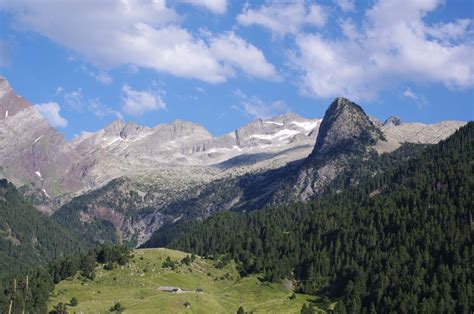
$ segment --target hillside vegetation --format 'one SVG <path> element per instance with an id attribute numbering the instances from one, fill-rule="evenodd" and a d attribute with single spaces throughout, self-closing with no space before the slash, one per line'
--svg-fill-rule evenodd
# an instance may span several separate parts
<path id="1" fill-rule="evenodd" d="M 269 283 L 263 281 L 255 275 L 241 278 L 236 269 L 235 263 L 223 257 L 213 260 L 194 257 L 182 252 L 166 249 L 140 249 L 132 252 L 133 256 L 125 266 L 114 265 L 112 270 L 105 270 L 102 264 L 96 268 L 94 280 L 90 280 L 78 274 L 57 284 L 49 301 L 50 311 L 59 303 L 68 304 L 73 297 L 79 302 L 75 307 L 69 306 L 69 312 L 98 313 L 109 313 L 110 308 L 119 303 L 126 313 L 236 313 L 241 305 L 247 312 L 262 313 L 299 313 L 304 303 L 314 303 L 321 308 L 331 306 L 321 299 L 296 293 L 292 298 L 291 283 Z M 186 291 L 178 294 L 160 291 L 159 286 L 169 286 L 178 287 Z"/>
<path id="2" fill-rule="evenodd" d="M 78 252 L 87 245 L 81 238 L 73 234 L 51 219 L 38 211 L 27 201 L 21 195 L 14 185 L 5 180 L 0 180 L 0 278 L 19 270 L 24 270 L 30 267 L 36 267 L 44 265 L 63 256 L 73 254 Z"/>
<path id="3" fill-rule="evenodd" d="M 324 293 L 330 297 L 340 299 L 335 309 L 340 312 L 350 311 L 393 312 L 452 312 L 467 313 L 474 308 L 472 265 L 473 256 L 472 245 L 472 218 L 474 182 L 473 166 L 474 126 L 471 122 L 446 140 L 429 148 L 418 157 L 401 163 L 383 174 L 367 179 L 356 187 L 342 192 L 326 196 L 315 202 L 271 208 L 246 214 L 228 212 L 216 215 L 203 223 L 192 226 L 183 234 L 176 230 L 177 240 L 171 242 L 170 247 L 206 256 L 227 253 L 237 261 L 243 274 L 263 273 L 266 280 L 275 282 L 292 275 L 299 283 L 299 291 L 310 294 Z"/>

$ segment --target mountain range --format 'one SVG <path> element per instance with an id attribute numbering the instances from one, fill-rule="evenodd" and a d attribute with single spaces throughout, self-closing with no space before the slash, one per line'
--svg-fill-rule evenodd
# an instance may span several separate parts
<path id="1" fill-rule="evenodd" d="M 228 210 L 248 211 L 267 206 L 314 199 L 325 192 L 333 183 L 348 175 L 354 166 L 388 153 L 402 150 L 406 143 L 423 144 L 434 144 L 448 137 L 466 123 L 461 121 L 445 121 L 434 124 L 404 123 L 397 117 L 390 117 L 384 122 L 368 116 L 361 107 L 345 98 L 337 98 L 329 107 L 324 117 L 308 119 L 292 113 L 265 120 L 257 119 L 228 134 L 215 137 L 199 124 L 178 120 L 151 128 L 118 120 L 97 132 L 84 132 L 69 142 L 41 116 L 35 108 L 13 90 L 6 79 L 0 77 L 0 176 L 9 180 L 41 211 L 52 216 L 62 225 L 79 231 L 94 241 L 129 241 L 135 245 L 144 243 L 162 226 L 190 219 L 203 219 L 217 212 Z M 367 171 L 382 171 L 371 166 L 364 166 Z M 349 178 L 345 184 L 356 184 L 357 180 Z"/>

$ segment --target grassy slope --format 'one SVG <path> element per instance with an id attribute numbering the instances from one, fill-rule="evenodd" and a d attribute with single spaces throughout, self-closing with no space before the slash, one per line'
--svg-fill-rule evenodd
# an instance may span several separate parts
<path id="1" fill-rule="evenodd" d="M 165 249 L 143 249 L 134 251 L 135 257 L 129 265 L 109 271 L 98 269 L 96 281 L 84 281 L 78 277 L 64 281 L 57 285 L 49 303 L 49 308 L 60 302 L 68 303 L 74 295 L 80 303 L 75 307 L 70 307 L 70 312 L 99 313 L 108 313 L 109 308 L 116 302 L 120 302 L 125 308 L 125 313 L 235 313 L 241 304 L 246 311 L 253 311 L 257 313 L 277 312 L 284 313 L 298 313 L 305 302 L 315 301 L 314 297 L 297 294 L 294 300 L 288 299 L 292 292 L 284 288 L 283 284 L 275 284 L 261 283 L 256 276 L 241 278 L 232 262 L 221 270 L 214 267 L 215 261 L 197 258 L 191 266 L 180 265 L 176 270 L 164 269 L 160 266 L 167 256 L 176 261 L 185 257 L 187 253 Z M 158 286 L 176 286 L 193 292 L 177 294 L 158 291 Z M 195 288 L 201 288 L 205 292 L 198 294 L 194 292 Z M 192 306 L 187 310 L 183 304 L 187 301 Z M 228 273 L 227 279 L 222 278 Z"/>

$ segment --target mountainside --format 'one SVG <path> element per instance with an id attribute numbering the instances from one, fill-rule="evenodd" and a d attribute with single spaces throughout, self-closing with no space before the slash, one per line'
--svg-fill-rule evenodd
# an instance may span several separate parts
<path id="1" fill-rule="evenodd" d="M 354 184 L 363 176 L 383 172 L 387 164 L 384 160 L 399 161 L 416 155 L 422 148 L 416 149 L 406 145 L 401 147 L 399 142 L 388 151 L 396 149 L 393 154 L 397 157 L 378 160 L 378 147 L 394 143 L 389 141 L 380 128 L 374 125 L 359 105 L 340 97 L 329 106 L 318 132 L 312 131 L 312 136 L 317 136 L 316 144 L 307 158 L 296 160 L 274 169 L 263 168 L 254 168 L 250 171 L 234 172 L 239 157 L 243 158 L 247 155 L 240 155 L 217 165 L 212 176 L 205 170 L 206 175 L 200 174 L 194 177 L 200 177 L 191 183 L 192 175 L 186 175 L 188 181 L 183 180 L 177 184 L 172 176 L 158 184 L 152 179 L 143 184 L 143 179 L 135 176 L 125 180 L 126 186 L 110 183 L 102 189 L 81 196 L 62 207 L 53 216 L 66 226 L 88 234 L 97 241 L 106 239 L 118 241 L 123 240 L 141 244 L 149 240 L 153 232 L 165 225 L 184 222 L 190 219 L 202 219 L 222 211 L 246 211 L 258 209 L 271 205 L 280 205 L 295 201 L 304 201 L 317 198 L 325 193 L 327 189 L 344 189 Z M 243 139 L 255 139 L 255 132 L 265 132 L 260 128 L 281 124 L 286 127 L 294 123 L 295 117 L 290 114 L 270 122 L 258 120 L 235 132 L 240 143 L 247 143 Z M 333 186 L 330 185 L 337 178 L 344 178 L 344 182 Z M 186 167 L 173 168 L 182 173 Z M 112 199 L 120 200 L 119 207 Z M 105 235 L 103 223 L 108 226 Z M 189 166 L 194 170 L 203 168 Z M 262 145 L 254 141 L 252 145 Z M 241 160 L 241 167 L 246 163 Z M 97 226 L 102 226 L 100 233 Z M 181 177 L 175 173 L 174 178 Z"/>
<path id="2" fill-rule="evenodd" d="M 342 192 L 329 194 L 314 202 L 265 209 L 248 214 L 223 212 L 202 223 L 196 223 L 176 234 L 176 240 L 170 243 L 169 247 L 193 252 L 201 255 L 230 254 L 242 267 L 242 272 L 248 274 L 264 272 L 267 280 L 277 282 L 283 278 L 295 276 L 299 283 L 299 291 L 311 294 L 324 294 L 339 299 L 335 312 L 406 312 L 450 312 L 467 313 L 474 307 L 472 290 L 474 285 L 470 264 L 473 258 L 472 245 L 472 192 L 474 185 L 472 162 L 474 155 L 474 123 L 471 122 L 446 140 L 427 149 L 417 157 L 400 163 L 385 173 L 367 178 L 356 187 Z"/>
<path id="3" fill-rule="evenodd" d="M 179 120 L 151 128 L 117 120 L 102 130 L 92 133 L 83 133 L 69 143 L 29 104 L 12 90 L 5 79 L 0 80 L 0 176 L 11 180 L 35 207 L 50 214 L 57 211 L 53 217 L 69 228 L 88 233 L 88 238 L 98 241 L 106 240 L 127 241 L 140 244 L 148 240 L 154 231 L 164 225 L 187 219 L 202 219 L 218 212 L 227 210 L 248 211 L 272 205 L 317 198 L 329 189 L 343 189 L 356 183 L 362 174 L 382 172 L 384 163 L 366 163 L 385 153 L 393 152 L 402 159 L 413 153 L 403 143 L 435 143 L 449 136 L 465 122 L 447 121 L 431 125 L 404 122 L 393 116 L 383 123 L 372 117 L 367 117 L 361 107 L 343 98 L 336 99 L 327 110 L 324 119 L 307 119 L 291 113 L 266 120 L 258 119 L 228 134 L 215 138 L 200 125 Z"/>
<path id="4" fill-rule="evenodd" d="M 13 185 L 5 180 L 0 180 L 0 278 L 17 270 L 23 270 L 29 267 L 36 267 L 47 263 L 62 256 L 72 254 L 84 248 L 85 244 L 77 235 L 71 233 L 50 218 L 37 211 L 29 202 L 25 201 L 21 195 Z"/>
<path id="5" fill-rule="evenodd" d="M 18 186 L 29 185 L 34 189 L 41 191 L 46 197 L 50 199 L 69 192 L 79 190 L 84 185 L 72 169 L 73 162 L 78 159 L 78 155 L 70 149 L 67 142 L 62 135 L 48 124 L 38 111 L 25 100 L 17 95 L 10 87 L 7 81 L 0 76 L 0 177 L 5 177 Z"/>

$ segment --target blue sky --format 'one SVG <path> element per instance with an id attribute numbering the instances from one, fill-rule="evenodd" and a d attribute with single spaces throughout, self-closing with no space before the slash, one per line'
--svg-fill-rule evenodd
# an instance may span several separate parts
<path id="1" fill-rule="evenodd" d="M 474 120 L 474 10 L 472 1 L 402 0 L 355 1 L 351 0 L 304 1 L 148 0 L 74 0 L 68 1 L 2 0 L 0 4 L 0 74 L 8 79 L 15 90 L 38 108 L 68 139 L 83 131 L 96 131 L 118 118 L 150 126 L 178 119 L 189 120 L 203 125 L 214 135 L 224 134 L 258 117 L 264 118 L 290 111 L 309 117 L 322 117 L 329 103 L 337 96 L 345 96 L 361 104 L 368 114 L 384 119 L 391 115 L 399 115 L 405 121 L 434 122 L 447 119 Z"/>

